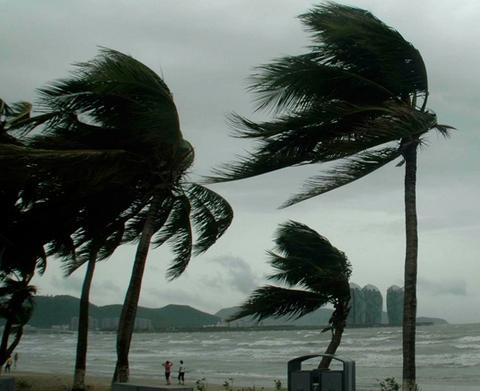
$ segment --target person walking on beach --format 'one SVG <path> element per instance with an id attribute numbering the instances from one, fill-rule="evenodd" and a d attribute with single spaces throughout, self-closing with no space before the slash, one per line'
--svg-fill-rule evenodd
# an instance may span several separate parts
<path id="1" fill-rule="evenodd" d="M 14 368 L 18 367 L 17 366 L 18 356 L 19 358 L 18 352 L 15 352 L 13 359 L 14 361 Z"/>
<path id="2" fill-rule="evenodd" d="M 11 356 L 10 355 L 6 361 L 5 368 L 5 373 L 10 373 L 12 364 L 13 364 L 13 360 Z"/>
<path id="3" fill-rule="evenodd" d="M 173 364 L 171 361 L 167 360 L 161 365 L 165 368 L 165 376 L 167 384 L 168 385 L 172 384 L 171 383 L 170 379 L 171 377 L 171 370 L 173 366 Z"/>
<path id="4" fill-rule="evenodd" d="M 184 365 L 183 360 L 180 360 L 180 365 L 178 371 L 178 384 L 180 384 L 184 385 L 185 368 Z"/>

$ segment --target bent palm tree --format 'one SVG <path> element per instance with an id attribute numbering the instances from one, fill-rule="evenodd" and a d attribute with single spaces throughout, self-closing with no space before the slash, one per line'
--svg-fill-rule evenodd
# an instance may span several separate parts
<path id="1" fill-rule="evenodd" d="M 127 229 L 134 231 L 134 237 L 138 237 L 137 229 L 141 227 L 141 233 L 128 290 L 120 318 L 117 341 L 117 361 L 113 381 L 127 382 L 129 377 L 129 367 L 128 356 L 134 325 L 135 316 L 140 292 L 142 278 L 150 243 L 157 247 L 169 241 L 175 255 L 167 274 L 170 280 L 179 277 L 186 268 L 192 255 L 197 255 L 209 249 L 229 226 L 233 217 L 233 212 L 228 202 L 216 193 L 198 184 L 188 183 L 181 181 L 170 194 L 155 194 L 149 209 L 145 210 Z M 193 229 L 197 234 L 195 243 Z"/>
<path id="2" fill-rule="evenodd" d="M 258 94 L 258 109 L 274 108 L 277 117 L 270 121 L 257 123 L 236 115 L 232 118 L 240 137 L 257 139 L 259 147 L 240 161 L 220 169 L 210 181 L 217 182 L 241 179 L 292 166 L 339 161 L 339 165 L 324 174 L 309 179 L 301 192 L 287 201 L 283 206 L 288 206 L 319 195 L 355 181 L 399 158 L 405 163 L 405 205 L 406 227 L 405 294 L 403 333 L 403 381 L 405 390 L 413 390 L 415 386 L 415 342 L 417 247 L 417 227 L 415 197 L 416 159 L 418 147 L 427 133 L 435 128 L 445 136 L 451 127 L 438 124 L 435 114 L 427 110 L 428 86 L 426 70 L 421 54 L 396 31 L 386 25 L 367 11 L 333 3 L 315 7 L 300 18 L 312 34 L 313 44 L 306 54 L 281 58 L 259 68 L 250 88 Z"/>
<path id="3" fill-rule="evenodd" d="M 217 194 L 199 185 L 185 182 L 185 173 L 193 162 L 193 147 L 182 137 L 177 111 L 172 95 L 164 81 L 149 68 L 132 58 L 116 51 L 103 49 L 101 55 L 89 62 L 78 64 L 76 72 L 69 78 L 58 81 L 41 90 L 43 114 L 31 120 L 32 127 L 44 123 L 42 134 L 33 138 L 30 145 L 38 149 L 65 151 L 87 156 L 83 169 L 87 179 L 70 179 L 58 174 L 62 188 L 67 189 L 65 193 L 73 196 L 77 207 L 79 232 L 75 233 L 76 247 L 80 247 L 81 258 L 68 265 L 72 271 L 82 262 L 89 262 L 82 295 L 84 327 L 87 327 L 88 292 L 96 260 L 106 258 L 118 244 L 139 239 L 131 277 L 119 323 L 117 346 L 117 362 L 114 380 L 128 381 L 128 354 L 146 259 L 152 237 L 157 246 L 168 240 L 174 243 L 174 250 L 177 255 L 169 271 L 169 277 L 174 278 L 180 275 L 188 264 L 192 251 L 199 253 L 208 249 L 226 230 L 232 220 L 232 210 L 226 201 Z M 78 353 L 74 388 L 82 389 L 85 369 L 85 353 Z M 197 244 L 192 247 L 192 223 L 197 232 Z M 86 353 L 86 329 L 82 335 L 81 351 Z M 91 152 L 96 152 L 109 159 L 99 166 L 98 157 Z M 114 210 L 108 197 L 115 197 Z M 39 159 L 35 154 L 32 159 Z"/>
<path id="4" fill-rule="evenodd" d="M 273 316 L 278 317 L 287 315 L 299 318 L 327 304 L 334 305 L 334 311 L 329 321 L 330 327 L 324 330 L 332 330 L 331 340 L 325 352 L 329 355 L 334 355 L 341 341 L 349 309 L 350 294 L 349 279 L 351 272 L 351 266 L 345 254 L 330 244 L 328 240 L 307 226 L 298 222 L 290 221 L 280 226 L 275 236 L 276 250 L 269 253 L 271 258 L 270 262 L 276 271 L 267 278 L 286 284 L 288 288 L 268 285 L 255 290 L 250 297 L 230 319 L 234 320 L 247 316 L 252 316 L 260 321 L 265 318 Z M 318 368 L 328 368 L 332 357 L 323 357 Z"/>

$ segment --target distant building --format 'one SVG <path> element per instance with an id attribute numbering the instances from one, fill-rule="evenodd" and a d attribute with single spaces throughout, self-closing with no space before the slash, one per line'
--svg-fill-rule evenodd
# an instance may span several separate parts
<path id="1" fill-rule="evenodd" d="M 382 323 L 382 316 L 383 300 L 382 295 L 378 288 L 374 285 L 368 284 L 362 290 L 365 303 L 365 320 L 364 324 L 368 326 L 378 325 Z"/>
<path id="2" fill-rule="evenodd" d="M 365 301 L 364 294 L 360 286 L 354 283 L 350 283 L 350 293 L 351 297 L 349 305 L 350 305 L 350 309 L 349 314 L 347 318 L 347 325 L 364 325 L 365 321 Z"/>
<path id="3" fill-rule="evenodd" d="M 403 311 L 404 293 L 404 289 L 398 286 L 394 285 L 387 289 L 387 305 L 388 323 L 393 326 L 401 326 L 403 322 Z"/>
<path id="4" fill-rule="evenodd" d="M 119 319 L 120 318 L 116 317 L 114 318 L 101 318 L 100 321 L 100 330 L 107 331 L 114 331 L 118 329 Z"/>
<path id="5" fill-rule="evenodd" d="M 115 317 L 111 318 L 104 318 L 100 319 L 99 326 L 100 330 L 107 331 L 115 331 L 118 329 L 119 321 L 119 317 Z M 152 331 L 154 330 L 152 322 L 150 319 L 142 318 L 136 318 L 134 328 L 135 331 Z"/>
<path id="6" fill-rule="evenodd" d="M 152 321 L 150 319 L 142 318 L 136 318 L 135 321 L 134 331 L 153 331 L 154 328 L 153 327 Z"/>
<path id="7" fill-rule="evenodd" d="M 79 322 L 79 318 L 77 317 L 72 317 L 70 323 L 70 330 L 76 331 L 78 330 Z M 98 323 L 97 319 L 94 318 L 89 316 L 89 324 L 88 328 L 91 330 L 98 330 Z"/>

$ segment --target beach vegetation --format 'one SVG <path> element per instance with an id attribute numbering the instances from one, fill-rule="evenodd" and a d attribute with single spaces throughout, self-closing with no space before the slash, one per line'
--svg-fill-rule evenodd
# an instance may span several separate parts
<path id="1" fill-rule="evenodd" d="M 293 221 L 281 224 L 275 235 L 275 249 L 269 252 L 270 263 L 275 270 L 267 279 L 281 283 L 287 287 L 268 285 L 256 289 L 229 320 L 236 320 L 247 316 L 251 316 L 259 321 L 269 317 L 275 317 L 288 316 L 292 318 L 299 318 L 328 304 L 333 305 L 334 309 L 329 321 L 329 326 L 322 330 L 331 332 L 331 339 L 319 364 L 319 368 L 328 368 L 332 358 L 340 344 L 349 310 L 350 293 L 349 280 L 351 273 L 351 266 L 345 254 L 332 245 L 327 239 L 306 225 Z"/>
<path id="2" fill-rule="evenodd" d="M 165 83 L 155 72 L 131 57 L 117 51 L 103 48 L 96 58 L 88 62 L 78 64 L 70 77 L 53 82 L 40 90 L 39 114 L 28 118 L 16 127 L 25 135 L 31 133 L 21 144 L 13 142 L 3 134 L 0 146 L 0 165 L 16 167 L 16 177 L 7 183 L 15 192 L 11 206 L 19 205 L 18 199 L 29 203 L 21 212 L 22 217 L 32 215 L 36 220 L 29 220 L 32 229 L 42 232 L 25 248 L 37 248 L 42 261 L 49 254 L 63 259 L 67 275 L 87 264 L 80 305 L 80 318 L 73 390 L 84 390 L 88 325 L 88 298 L 96 262 L 109 257 L 120 244 L 138 242 L 131 276 L 119 322 L 117 345 L 117 363 L 113 380 L 128 381 L 128 355 L 144 270 L 150 244 L 156 247 L 169 242 L 175 255 L 166 275 L 170 279 L 176 278 L 185 270 L 191 257 L 207 250 L 227 229 L 233 217 L 233 211 L 225 199 L 208 188 L 188 180 L 187 172 L 193 163 L 194 153 L 192 145 L 183 138 L 173 97 Z M 5 245 L 2 260 L 13 258 L 14 251 Z"/>
<path id="3" fill-rule="evenodd" d="M 277 379 L 275 379 L 274 382 L 274 387 L 275 391 L 284 391 L 283 385 L 281 380 Z"/>
<path id="4" fill-rule="evenodd" d="M 198 391 L 207 391 L 208 389 L 208 385 L 205 377 L 203 377 L 201 378 L 196 380 L 195 383 L 195 389 Z"/>
<path id="5" fill-rule="evenodd" d="M 400 390 L 400 386 L 399 384 L 394 377 L 387 377 L 379 383 L 381 391 L 398 391 Z"/>
<path id="6" fill-rule="evenodd" d="M 2 338 L 0 342 L 0 369 L 9 357 L 13 356 L 13 352 L 19 343 L 23 334 L 23 329 L 31 317 L 33 310 L 33 296 L 36 292 L 36 288 L 29 284 L 30 279 L 15 273 L 8 275 L 4 275 L 0 273 L 0 318 L 4 319 Z"/>
<path id="7" fill-rule="evenodd" d="M 452 127 L 438 123 L 436 115 L 427 108 L 429 92 L 426 68 L 420 52 L 399 33 L 365 10 L 330 2 L 315 7 L 299 17 L 311 35 L 312 42 L 305 53 L 280 58 L 259 67 L 253 75 L 250 90 L 256 93 L 257 109 L 273 111 L 273 120 L 256 122 L 236 114 L 232 115 L 232 125 L 238 137 L 256 140 L 256 148 L 239 160 L 214 171 L 211 182 L 223 182 L 247 178 L 294 166 L 329 163 L 330 168 L 307 180 L 302 190 L 287 200 L 282 206 L 286 207 L 312 198 L 354 182 L 395 161 L 397 166 L 405 166 L 404 189 L 406 244 L 404 281 L 403 342 L 403 390 L 413 391 L 415 386 L 415 335 L 418 235 L 417 231 L 416 186 L 417 154 L 419 147 L 426 144 L 426 136 L 432 129 L 447 137 Z"/>

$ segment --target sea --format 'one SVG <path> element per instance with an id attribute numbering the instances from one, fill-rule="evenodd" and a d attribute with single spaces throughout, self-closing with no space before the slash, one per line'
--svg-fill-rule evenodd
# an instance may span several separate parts
<path id="1" fill-rule="evenodd" d="M 168 359 L 174 363 L 174 374 L 180 360 L 184 361 L 187 370 L 186 380 L 192 382 L 200 380 L 207 384 L 222 384 L 226 381 L 235 387 L 274 388 L 274 381 L 279 380 L 286 387 L 287 361 L 305 355 L 322 353 L 329 340 L 329 333 L 313 329 L 217 331 L 213 328 L 195 332 L 136 333 L 133 337 L 130 354 L 130 367 L 131 379 L 142 378 L 163 383 L 163 373 L 161 363 Z M 416 348 L 417 378 L 422 390 L 480 390 L 480 324 L 418 326 Z M 401 341 L 401 328 L 383 327 L 379 328 L 354 328 L 346 330 L 337 353 L 340 358 L 355 361 L 356 369 L 357 390 L 380 390 L 379 382 L 388 377 L 394 377 L 400 381 L 402 360 Z M 29 331 L 23 337 L 17 349 L 19 358 L 17 366 L 19 370 L 49 373 L 73 373 L 76 341 L 76 332 L 35 332 Z M 116 355 L 115 351 L 116 337 L 114 333 L 100 332 L 90 332 L 87 374 L 110 377 L 113 372 Z M 314 369 L 318 364 L 318 358 L 304 362 L 303 369 Z"/>

